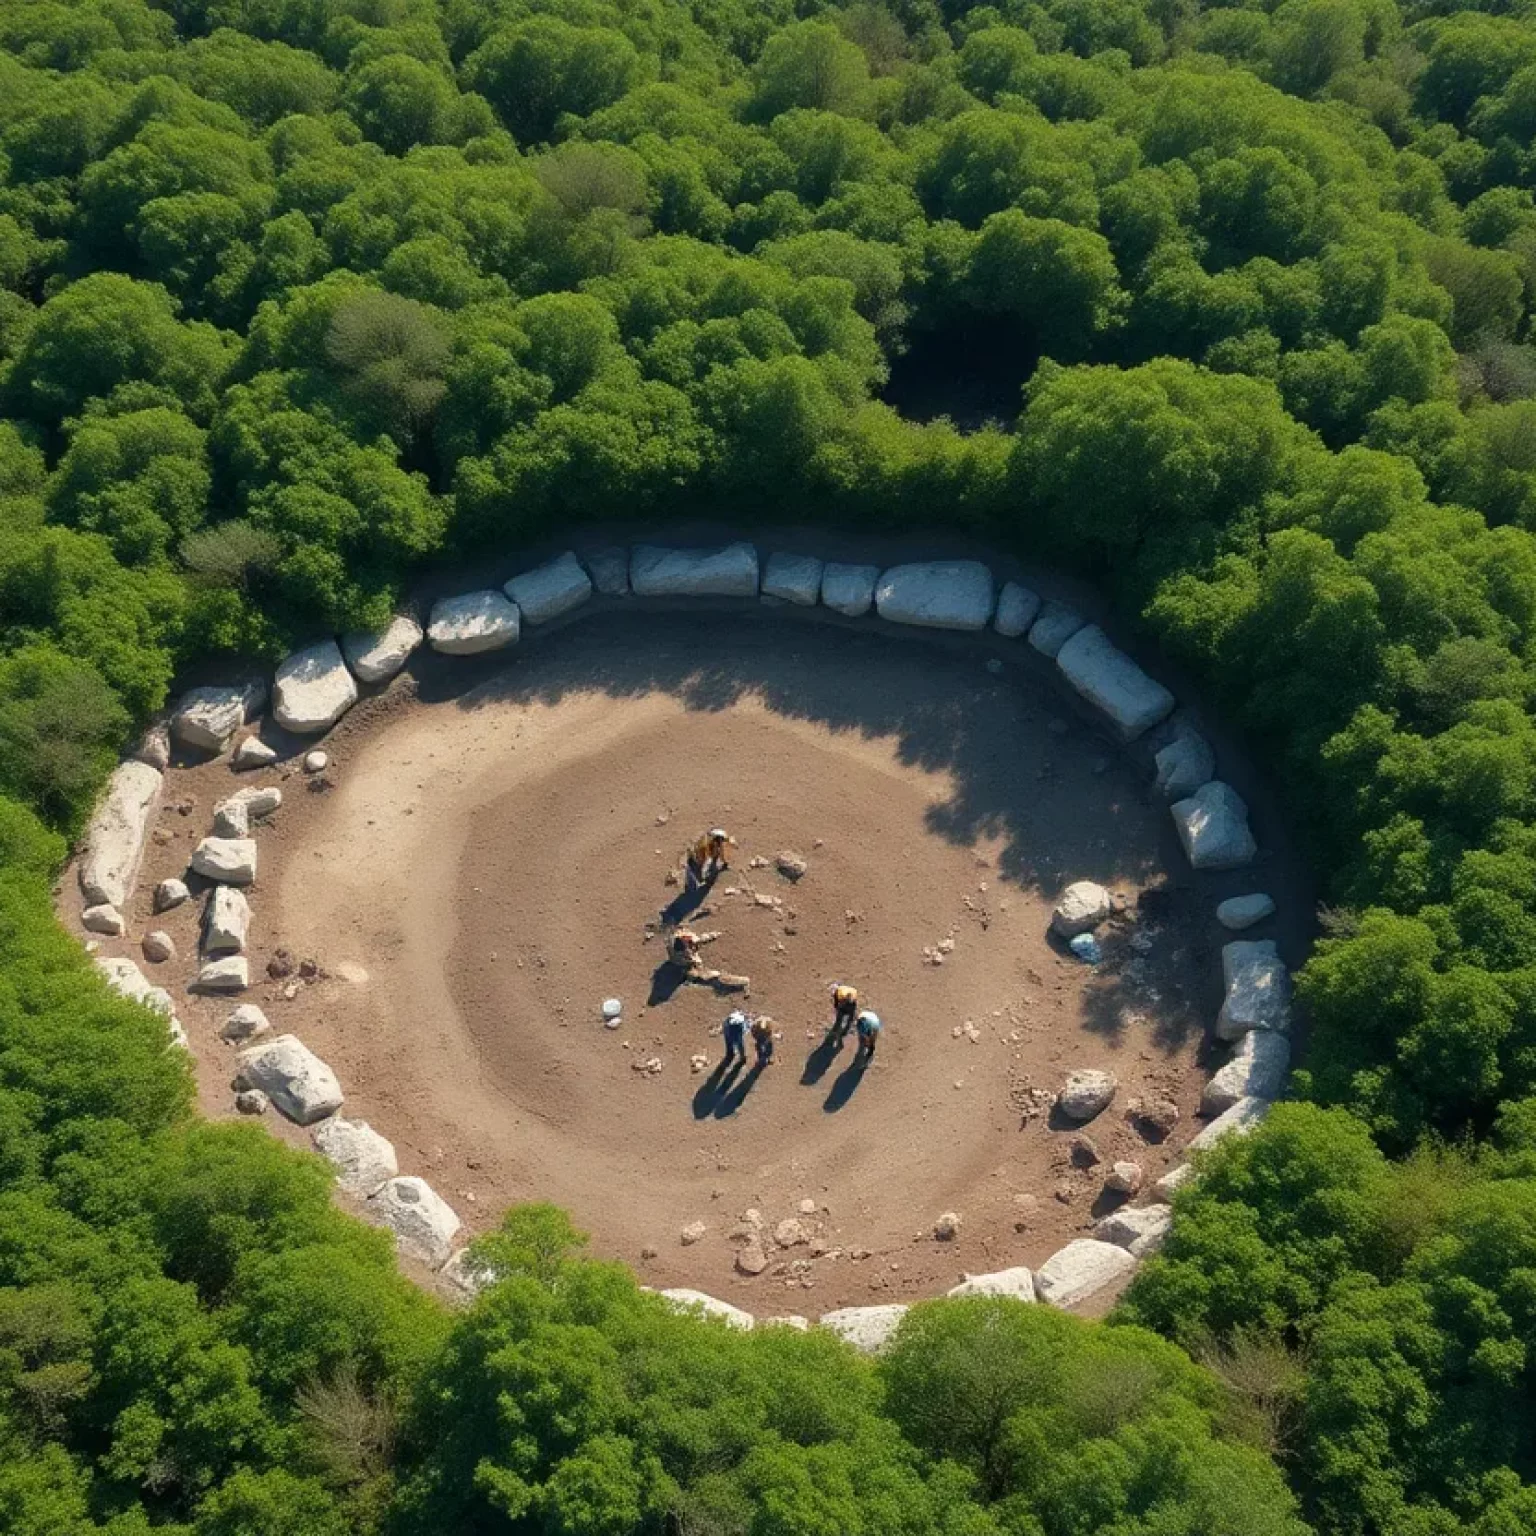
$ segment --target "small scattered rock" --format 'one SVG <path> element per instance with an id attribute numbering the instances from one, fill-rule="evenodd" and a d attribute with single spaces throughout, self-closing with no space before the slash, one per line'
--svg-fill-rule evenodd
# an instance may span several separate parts
<path id="1" fill-rule="evenodd" d="M 707 1226 L 702 1220 L 696 1220 L 684 1226 L 680 1232 L 680 1241 L 685 1246 L 690 1246 L 702 1240 L 707 1235 Z"/>
<path id="2" fill-rule="evenodd" d="M 1139 1192 L 1144 1182 L 1144 1172 L 1140 1164 L 1129 1161 L 1116 1161 L 1105 1179 L 1105 1188 L 1112 1192 L 1130 1196 Z"/>
<path id="3" fill-rule="evenodd" d="M 81 917 L 82 924 L 88 931 L 111 937 L 121 936 L 125 930 L 124 919 L 115 907 L 109 904 L 102 903 L 84 908 Z"/>
<path id="4" fill-rule="evenodd" d="M 207 837 L 198 844 L 191 857 L 191 867 L 198 874 L 214 882 L 234 884 L 250 884 L 256 878 L 257 850 L 254 839 Z"/>
<path id="5" fill-rule="evenodd" d="M 1112 899 L 1109 891 L 1095 882 L 1084 880 L 1071 883 L 1062 894 L 1053 912 L 1052 927 L 1055 932 L 1067 939 L 1089 932 L 1105 921 L 1111 914 Z"/>
<path id="6" fill-rule="evenodd" d="M 961 1225 L 961 1218 L 956 1212 L 946 1212 L 941 1214 L 935 1223 L 933 1233 L 936 1240 L 943 1241 L 953 1240 L 959 1233 Z"/>
<path id="7" fill-rule="evenodd" d="M 221 1038 L 230 1043 L 241 1043 L 267 1033 L 272 1026 L 261 1008 L 255 1004 L 247 1003 L 238 1006 L 231 1012 L 221 1030 Z"/>
<path id="8" fill-rule="evenodd" d="M 690 1059 L 690 1072 L 695 1075 L 703 1072 L 708 1064 L 708 1058 L 702 1054 L 695 1054 Z M 619 1021 L 615 1020 L 609 1027 L 615 1027 Z"/>
<path id="9" fill-rule="evenodd" d="M 1169 1135 L 1179 1122 L 1180 1112 L 1178 1107 L 1172 1100 L 1162 1097 L 1154 1096 L 1131 1101 L 1128 1111 L 1138 1130 L 1150 1139 L 1160 1140 Z"/>
<path id="10" fill-rule="evenodd" d="M 306 753 L 302 761 L 303 770 L 310 774 L 317 774 L 322 772 L 329 766 L 329 758 L 328 753 L 322 750 L 317 749 Z"/>
<path id="11" fill-rule="evenodd" d="M 1069 1146 L 1072 1162 L 1079 1167 L 1091 1167 L 1097 1165 L 1102 1159 L 1098 1146 L 1091 1137 L 1080 1133 L 1072 1137 Z"/>
<path id="12" fill-rule="evenodd" d="M 1272 915 L 1276 911 L 1275 903 L 1269 895 L 1260 892 L 1226 899 L 1216 907 L 1217 922 L 1229 930 L 1240 931 L 1248 928 Z"/>
<path id="13" fill-rule="evenodd" d="M 192 985 L 196 990 L 204 992 L 231 992 L 244 990 L 249 984 L 249 966 L 245 955 L 230 955 L 206 962 L 200 969 Z"/>
<path id="14" fill-rule="evenodd" d="M 742 1246 L 735 1255 L 735 1268 L 745 1275 L 754 1276 L 760 1274 L 767 1268 L 769 1260 L 765 1249 L 760 1240 L 753 1239 Z"/>
<path id="15" fill-rule="evenodd" d="M 779 874 L 792 882 L 798 882 L 808 871 L 808 863 L 804 857 L 793 851 L 785 850 L 776 854 L 774 862 Z"/>
<path id="16" fill-rule="evenodd" d="M 162 930 L 155 930 L 146 934 L 141 941 L 141 949 L 146 959 L 154 964 L 176 959 L 176 947 L 170 935 Z"/>
<path id="17" fill-rule="evenodd" d="M 1096 937 L 1090 933 L 1080 933 L 1071 939 L 1068 946 L 1072 954 L 1080 961 L 1088 965 L 1097 965 L 1102 959 L 1102 949 Z"/>
<path id="18" fill-rule="evenodd" d="M 261 1115 L 266 1113 L 270 1104 L 269 1095 L 258 1089 L 247 1089 L 235 1093 L 234 1103 L 237 1112 L 246 1115 Z"/>
<path id="19" fill-rule="evenodd" d="M 794 1218 L 787 1218 L 776 1225 L 774 1232 L 774 1241 L 780 1248 L 789 1248 L 809 1243 L 809 1235 L 800 1221 Z"/>
<path id="20" fill-rule="evenodd" d="M 622 1015 L 622 1001 L 617 998 L 608 998 L 603 1003 L 601 1008 L 602 1016 L 605 1020 L 618 1020 Z"/>
<path id="21" fill-rule="evenodd" d="M 235 749 L 232 760 L 235 769 L 247 770 L 267 766 L 277 761 L 278 752 L 255 735 L 243 739 Z"/>
<path id="22" fill-rule="evenodd" d="M 290 950 L 279 946 L 269 958 L 266 968 L 269 979 L 282 980 L 292 975 L 296 969 L 297 963 Z"/>
<path id="23" fill-rule="evenodd" d="M 212 831 L 215 836 L 223 838 L 246 838 L 249 834 L 249 812 L 245 801 L 237 799 L 231 799 L 220 803 L 214 810 Z"/>
<path id="24" fill-rule="evenodd" d="M 799 1212 L 803 1215 L 814 1215 L 817 1208 L 815 1200 L 808 1197 L 800 1201 L 798 1206 Z"/>
<path id="25" fill-rule="evenodd" d="M 1083 1122 L 1093 1119 L 1109 1105 L 1117 1091 L 1118 1081 L 1112 1073 L 1095 1069 L 1078 1069 L 1069 1075 L 1058 1099 L 1058 1106 L 1063 1114 L 1074 1121 Z"/>

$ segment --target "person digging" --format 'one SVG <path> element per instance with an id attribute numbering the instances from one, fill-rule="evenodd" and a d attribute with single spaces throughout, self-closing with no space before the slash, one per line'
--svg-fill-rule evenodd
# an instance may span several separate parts
<path id="1" fill-rule="evenodd" d="M 686 857 L 686 871 L 687 889 L 691 892 L 714 881 L 720 872 L 729 867 L 727 850 L 736 846 L 735 840 L 723 828 L 716 828 L 700 837 L 690 849 Z"/>
<path id="2" fill-rule="evenodd" d="M 832 990 L 832 1000 L 834 1008 L 834 1017 L 830 1032 L 834 1044 L 840 1045 L 854 1025 L 858 1011 L 859 997 L 857 989 L 845 984 L 838 984 Z"/>

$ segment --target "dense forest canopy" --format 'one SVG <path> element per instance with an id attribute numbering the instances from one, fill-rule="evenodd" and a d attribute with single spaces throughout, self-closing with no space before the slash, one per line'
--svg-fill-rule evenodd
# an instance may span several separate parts
<path id="1" fill-rule="evenodd" d="M 1536 5 L 1530 0 L 1003 0 L 0 0 L 0 1527 L 27 1536 L 484 1532 L 1020 1536 L 1516 1536 L 1536 1528 L 1536 223 Z M 521 1211 L 486 1246 L 508 1278 L 459 1319 L 399 1279 L 386 1241 L 331 1209 L 323 1169 L 246 1127 L 201 1126 L 154 1017 L 108 996 L 49 914 L 48 883 L 113 759 L 194 659 L 277 655 L 289 643 L 382 621 L 427 562 L 503 554 L 577 520 L 690 514 L 964 531 L 1090 576 L 1208 689 L 1271 764 L 1327 890 L 1325 935 L 1301 979 L 1312 1035 L 1296 1098 L 1179 1196 L 1174 1234 L 1107 1327 L 981 1300 L 919 1308 L 878 1367 L 819 1337 L 734 1335 L 669 1315 L 622 1271 L 586 1260 L 558 1212 Z"/>

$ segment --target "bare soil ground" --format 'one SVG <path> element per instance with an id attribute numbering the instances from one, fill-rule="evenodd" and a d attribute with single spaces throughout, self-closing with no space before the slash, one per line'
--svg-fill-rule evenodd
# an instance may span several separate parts
<path id="1" fill-rule="evenodd" d="M 599 613 L 507 655 L 473 662 L 425 656 L 383 695 L 363 702 L 325 743 L 333 765 L 318 781 L 288 769 L 233 776 L 226 760 L 174 770 L 124 940 L 103 948 L 132 955 L 147 927 L 170 929 L 183 958 L 146 971 L 173 988 L 196 1055 L 203 1112 L 229 1116 L 234 1050 L 217 1039 L 230 1001 L 190 997 L 198 904 L 150 919 L 154 881 L 181 871 L 217 800 L 239 784 L 282 781 L 286 800 L 259 842 L 250 996 L 333 1065 L 347 1091 L 346 1115 L 372 1122 L 478 1231 L 514 1202 L 548 1199 L 568 1209 L 601 1255 L 625 1259 L 653 1286 L 695 1286 L 767 1315 L 936 1294 L 970 1273 L 1041 1261 L 1115 1203 L 1101 1192 L 1110 1163 L 1131 1158 L 1155 1180 L 1193 1134 L 1219 992 L 1217 899 L 1261 887 L 1285 903 L 1287 875 L 1278 865 L 1212 880 L 1189 873 L 1145 767 L 1088 727 L 1024 666 L 988 673 L 984 645 L 788 623 L 762 615 Z M 667 978 L 656 924 L 687 841 L 719 822 L 741 845 L 691 923 L 720 933 L 707 962 L 753 978 L 748 1009 L 771 1016 L 781 1034 L 773 1067 L 720 1080 L 720 1024 L 732 1001 Z M 1059 889 L 1081 877 L 1104 882 L 1127 903 L 1105 934 L 1105 963 L 1085 968 L 1047 933 Z M 1117 1101 L 1086 1129 L 1102 1162 L 1084 1167 L 1046 1101 L 1073 1067 L 1109 1067 L 1121 1081 Z M 867 1072 L 823 1043 L 832 982 L 853 982 L 887 1026 Z M 747 1276 L 735 1264 L 749 1209 L 772 1231 L 794 1217 L 808 1240 L 771 1251 L 767 1270 Z M 1125 1106 L 1154 1095 L 1178 1104 L 1181 1123 L 1161 1145 L 1139 1130 Z M 317 964 L 315 977 L 271 981 L 264 967 L 279 947 Z M 785 849 L 804 856 L 808 872 L 794 883 L 771 863 Z M 936 1241 L 932 1224 L 947 1210 L 962 1218 L 958 1237 Z M 599 1005 L 622 998 L 623 1026 L 605 1030 Z M 706 1235 L 685 1246 L 681 1229 L 698 1221 Z M 270 1115 L 276 1134 L 308 1139 Z"/>

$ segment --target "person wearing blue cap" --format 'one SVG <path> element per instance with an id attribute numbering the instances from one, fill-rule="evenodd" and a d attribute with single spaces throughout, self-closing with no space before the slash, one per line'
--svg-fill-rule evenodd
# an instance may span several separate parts
<path id="1" fill-rule="evenodd" d="M 856 1021 L 858 1051 L 868 1060 L 872 1060 L 875 1053 L 876 1044 L 882 1027 L 882 1022 L 878 1015 L 867 1009 L 860 1012 Z"/>
<path id="2" fill-rule="evenodd" d="M 739 1010 L 734 1010 L 726 1016 L 723 1026 L 726 1064 L 738 1059 L 744 1065 L 746 1060 L 746 1035 L 749 1021 L 745 1013 Z"/>

